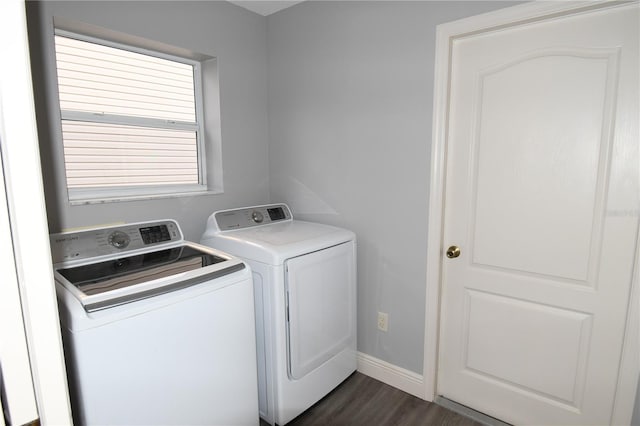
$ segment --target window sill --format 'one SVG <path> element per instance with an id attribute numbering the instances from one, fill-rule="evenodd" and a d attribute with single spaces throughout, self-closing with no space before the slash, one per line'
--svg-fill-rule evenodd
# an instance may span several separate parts
<path id="1" fill-rule="evenodd" d="M 192 196 L 201 196 L 222 194 L 223 190 L 204 190 L 200 191 L 192 191 L 169 193 L 164 193 L 141 195 L 134 195 L 126 196 L 126 195 L 106 197 L 101 197 L 81 199 L 70 199 L 68 203 L 72 206 L 75 206 L 97 204 L 116 203 L 121 202 L 144 201 L 163 199 L 170 199 L 187 197 Z"/>

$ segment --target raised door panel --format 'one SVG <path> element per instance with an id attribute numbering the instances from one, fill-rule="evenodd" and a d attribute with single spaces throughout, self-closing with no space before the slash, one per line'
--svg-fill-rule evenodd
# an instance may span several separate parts
<path id="1" fill-rule="evenodd" d="M 511 388 L 520 393 L 574 407 L 579 406 L 584 387 L 588 348 L 590 340 L 592 315 L 542 304 L 477 291 L 469 290 L 467 294 L 466 309 L 465 354 L 466 358 L 465 369 L 469 374 L 475 374 L 506 388 Z M 496 356 L 496 351 L 500 351 L 502 356 Z M 505 357 L 512 362 L 504 362 Z"/>
<path id="2" fill-rule="evenodd" d="M 474 164 L 471 172 L 475 182 L 472 246 L 473 262 L 477 264 L 577 281 L 593 280 L 592 257 L 596 259 L 602 225 L 608 154 L 611 146 L 611 122 L 615 97 L 618 50 L 551 49 L 534 53 L 493 69 L 482 71 L 479 75 L 474 143 Z"/>

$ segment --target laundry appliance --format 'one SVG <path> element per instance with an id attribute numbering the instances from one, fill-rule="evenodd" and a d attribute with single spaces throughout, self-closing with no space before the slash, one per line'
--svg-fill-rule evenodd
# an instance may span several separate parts
<path id="1" fill-rule="evenodd" d="M 295 220 L 286 204 L 274 204 L 213 212 L 209 219 L 200 243 L 227 252 L 241 258 L 251 266 L 254 282 L 258 360 L 259 405 L 261 417 L 271 424 L 284 425 L 318 401 L 353 373 L 356 368 L 356 240 L 353 232 L 332 226 Z"/>
<path id="2" fill-rule="evenodd" d="M 99 228 L 51 235 L 51 242 L 57 293 L 74 422 L 83 425 L 196 425 L 255 425 L 259 423 L 256 370 L 255 329 L 251 270 L 244 262 L 225 253 L 184 240 L 177 222 L 170 220 L 157 221 Z"/>

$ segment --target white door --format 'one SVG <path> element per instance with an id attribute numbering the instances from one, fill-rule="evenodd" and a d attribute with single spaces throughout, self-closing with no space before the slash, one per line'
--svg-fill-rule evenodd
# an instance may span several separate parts
<path id="1" fill-rule="evenodd" d="M 638 110 L 639 85 L 638 52 L 639 16 L 637 3 L 583 11 L 460 38 L 453 43 L 447 155 L 443 247 L 459 246 L 460 257 L 444 258 L 438 391 L 441 396 L 514 424 L 607 424 L 611 422 L 638 240 L 640 177 Z"/>

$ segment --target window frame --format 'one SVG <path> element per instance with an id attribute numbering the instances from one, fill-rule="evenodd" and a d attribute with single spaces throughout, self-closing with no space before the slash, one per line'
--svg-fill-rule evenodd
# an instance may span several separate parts
<path id="1" fill-rule="evenodd" d="M 56 27 L 54 31 L 54 35 L 105 46 L 159 58 L 189 65 L 193 67 L 193 76 L 195 111 L 195 123 L 181 121 L 142 117 L 127 116 L 112 114 L 63 110 L 60 103 L 58 80 L 57 52 L 54 53 L 56 78 L 55 83 L 58 96 L 57 103 L 60 114 L 60 127 L 64 121 L 77 121 L 102 124 L 122 125 L 157 128 L 171 130 L 186 130 L 195 132 L 197 156 L 198 178 L 198 184 L 163 184 L 125 185 L 83 188 L 68 188 L 66 163 L 63 156 L 65 179 L 64 183 L 70 204 L 79 204 L 96 203 L 112 201 L 124 201 L 132 199 L 148 199 L 162 197 L 205 193 L 209 192 L 206 160 L 207 156 L 205 140 L 205 126 L 202 64 L 199 60 L 167 53 L 85 34 Z M 61 147 L 64 152 L 64 140 L 61 133 Z"/>

